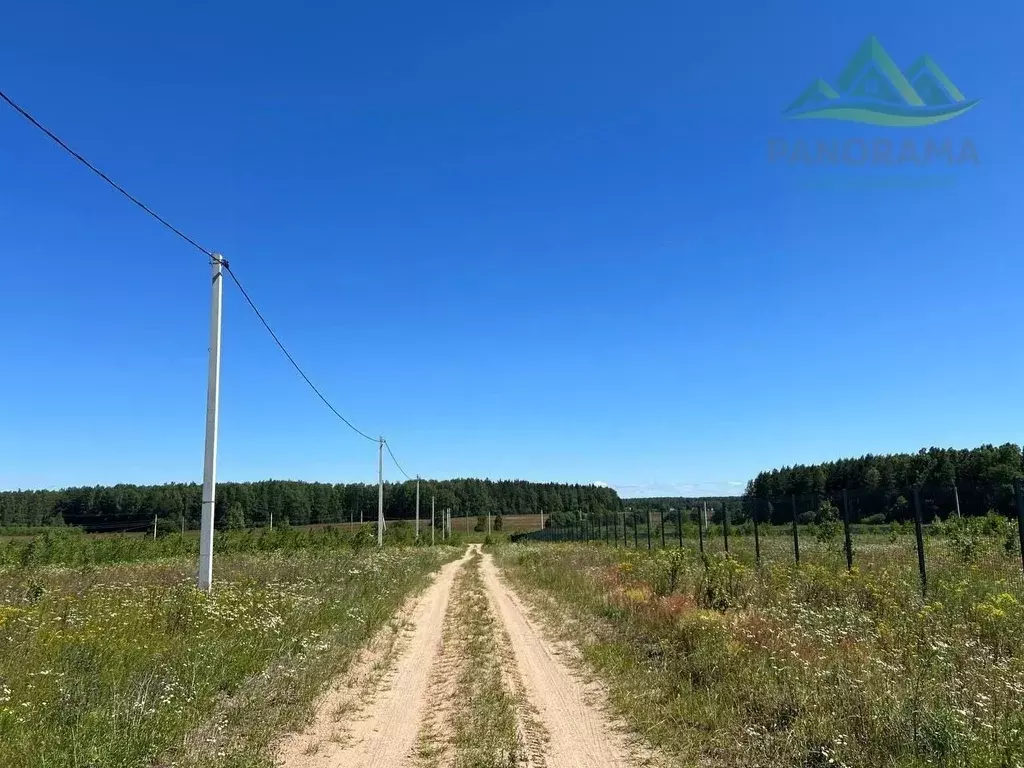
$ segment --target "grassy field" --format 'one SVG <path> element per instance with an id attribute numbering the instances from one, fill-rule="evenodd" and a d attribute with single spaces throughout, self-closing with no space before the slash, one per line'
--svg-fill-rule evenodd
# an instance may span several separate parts
<path id="1" fill-rule="evenodd" d="M 1024 600 L 1018 555 L 1009 551 L 990 559 L 945 543 L 943 557 L 936 556 L 927 597 L 923 597 L 914 561 L 907 558 L 906 539 L 859 541 L 865 567 L 848 574 L 833 544 L 810 545 L 799 569 L 783 559 L 760 567 L 717 553 L 702 559 L 694 549 L 618 549 L 602 544 L 516 544 L 499 548 L 499 560 L 511 579 L 581 649 L 587 666 L 608 684 L 614 706 L 631 726 L 685 765 L 758 766 L 1018 766 L 1024 764 Z M 998 538 L 984 548 L 1002 551 Z"/>
<path id="2" fill-rule="evenodd" d="M 222 554 L 216 561 L 214 594 L 208 596 L 193 589 L 193 558 L 177 557 L 149 563 L 75 567 L 24 566 L 0 568 L 0 765 L 11 768 L 109 766 L 211 766 L 236 768 L 274 765 L 267 746 L 278 733 L 300 722 L 327 681 L 347 666 L 356 650 L 391 616 L 407 596 L 425 586 L 429 574 L 459 551 L 449 547 L 353 551 L 351 547 Z"/>

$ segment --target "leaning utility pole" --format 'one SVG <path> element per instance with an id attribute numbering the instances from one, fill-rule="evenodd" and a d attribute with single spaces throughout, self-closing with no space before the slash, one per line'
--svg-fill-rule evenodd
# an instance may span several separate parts
<path id="1" fill-rule="evenodd" d="M 212 256 L 211 319 L 208 370 L 208 383 L 201 521 L 199 566 L 197 580 L 199 589 L 209 592 L 212 586 L 213 535 L 216 483 L 216 462 L 219 413 L 219 391 L 223 277 L 224 259 L 215 252 Z"/>
<path id="2" fill-rule="evenodd" d="M 415 537 L 418 541 L 419 537 L 420 507 L 420 479 L 417 474 L 416 485 L 416 509 L 415 532 Z"/>
<path id="3" fill-rule="evenodd" d="M 380 435 L 379 440 L 378 484 L 379 488 L 378 505 L 378 516 L 377 539 L 378 547 L 382 547 L 383 543 L 384 516 L 383 507 L 383 459 L 384 439 Z"/>
<path id="4" fill-rule="evenodd" d="M 431 546 L 433 546 L 435 542 L 435 499 L 432 495 L 431 502 Z"/>

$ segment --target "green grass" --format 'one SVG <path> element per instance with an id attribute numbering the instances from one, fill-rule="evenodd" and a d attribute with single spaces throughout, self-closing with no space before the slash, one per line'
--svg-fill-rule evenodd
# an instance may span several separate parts
<path id="1" fill-rule="evenodd" d="M 0 542 L 0 566 L 29 567 L 52 565 L 84 566 L 146 561 L 172 557 L 198 557 L 199 537 L 193 532 L 167 534 L 155 538 L 133 534 L 83 535 L 79 529 L 55 528 L 43 529 L 41 534 Z M 375 525 L 366 524 L 360 527 L 324 526 L 313 528 L 287 528 L 215 531 L 214 550 L 216 554 L 288 552 L 304 550 L 330 551 L 374 548 L 376 544 Z M 385 545 L 414 545 L 414 530 L 406 521 L 390 524 L 385 535 Z M 421 545 L 429 544 L 429 532 L 426 538 L 421 537 Z M 437 538 L 437 545 L 447 543 Z M 458 540 L 457 536 L 450 541 L 454 545 Z"/>
<path id="2" fill-rule="evenodd" d="M 181 766 L 252 767 L 273 765 L 269 747 L 279 732 L 300 725 L 326 683 L 348 665 L 356 651 L 395 611 L 406 597 L 426 585 L 430 572 L 458 554 L 454 548 L 389 548 L 382 551 L 322 550 L 223 554 L 215 561 L 215 591 L 209 596 L 192 587 L 194 560 L 186 557 L 151 563 L 72 568 L 37 567 L 0 570 L 0 764 L 6 767 Z"/>
<path id="3" fill-rule="evenodd" d="M 827 542 L 810 547 L 801 567 L 771 561 L 759 569 L 734 557 L 712 554 L 704 562 L 694 550 L 623 550 L 598 544 L 512 545 L 499 549 L 499 561 L 518 588 L 534 600 L 581 649 L 588 666 L 608 683 L 612 704 L 631 726 L 684 765 L 759 766 L 1012 766 L 1024 764 L 1024 599 L 1019 560 L 1011 551 L 992 558 L 967 556 L 947 542 L 934 557 L 927 598 L 923 598 L 914 560 L 905 557 L 905 540 L 873 542 L 876 551 L 863 552 L 866 569 L 846 574 L 841 552 Z M 1002 551 L 998 540 L 989 549 Z"/>

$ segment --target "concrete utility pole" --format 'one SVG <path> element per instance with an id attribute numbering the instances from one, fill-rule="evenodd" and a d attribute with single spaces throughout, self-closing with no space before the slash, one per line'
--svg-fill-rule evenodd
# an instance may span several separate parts
<path id="1" fill-rule="evenodd" d="M 487 528 L 487 532 L 486 530 L 488 537 L 491 533 L 491 517 L 489 509 L 486 516 Z"/>
<path id="2" fill-rule="evenodd" d="M 383 460 L 384 440 L 382 436 L 379 437 L 379 453 L 378 472 L 379 486 L 378 509 L 378 518 L 377 539 L 378 547 L 382 547 L 383 543 L 384 518 L 383 505 Z"/>
<path id="3" fill-rule="evenodd" d="M 224 261 L 220 255 L 215 253 L 212 257 L 211 314 L 208 368 L 208 383 L 201 521 L 199 566 L 197 580 L 198 588 L 209 592 L 212 586 L 212 572 L 216 471 L 217 440 L 219 417 L 219 393 L 223 274 Z"/>
<path id="4" fill-rule="evenodd" d="M 420 509 L 420 479 L 417 474 L 416 485 L 416 509 L 415 532 L 415 537 L 418 541 L 419 537 Z"/>
<path id="5" fill-rule="evenodd" d="M 435 499 L 433 495 L 431 501 L 431 545 L 433 546 L 435 542 Z"/>
<path id="6" fill-rule="evenodd" d="M 957 518 L 961 518 L 961 513 L 959 497 L 958 492 L 958 488 L 956 484 L 954 484 L 954 488 L 956 509 Z"/>
<path id="7" fill-rule="evenodd" d="M 153 539 L 155 540 L 157 536 L 157 516 L 158 515 L 154 514 L 153 527 Z"/>
<path id="8" fill-rule="evenodd" d="M 542 508 L 540 511 L 540 529 L 544 531 L 544 512 Z"/>
<path id="9" fill-rule="evenodd" d="M 270 511 L 269 516 L 269 527 L 272 532 L 273 529 L 273 513 L 274 512 Z"/>

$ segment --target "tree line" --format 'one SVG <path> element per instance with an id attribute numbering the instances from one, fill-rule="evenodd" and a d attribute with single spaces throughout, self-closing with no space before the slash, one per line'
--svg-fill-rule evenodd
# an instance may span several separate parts
<path id="1" fill-rule="evenodd" d="M 761 472 L 747 484 L 744 496 L 722 497 L 666 497 L 623 500 L 631 516 L 642 521 L 648 511 L 664 515 L 666 520 L 696 523 L 698 511 L 707 503 L 710 522 L 720 523 L 726 513 L 731 522 L 742 523 L 752 519 L 777 524 L 790 524 L 795 513 L 799 523 L 819 522 L 823 514 L 842 513 L 846 504 L 852 522 L 882 523 L 910 521 L 917 515 L 914 505 L 915 488 L 925 522 L 957 515 L 978 516 L 993 512 L 1005 515 L 1016 514 L 1014 481 L 1024 478 L 1024 455 L 1019 445 L 1008 443 L 1000 446 L 986 445 L 971 449 L 929 448 L 912 453 L 863 456 L 810 465 L 796 465 Z"/>
<path id="2" fill-rule="evenodd" d="M 798 514 L 806 518 L 812 516 L 823 499 L 841 509 L 844 489 L 853 521 L 881 522 L 911 520 L 916 514 L 913 501 L 915 489 L 926 521 L 958 514 L 965 516 L 984 515 L 991 511 L 1005 515 L 1016 514 L 1014 482 L 1024 478 L 1024 457 L 1020 445 L 1008 443 L 998 446 L 987 444 L 971 449 L 929 448 L 910 453 L 864 456 L 811 465 L 798 465 L 762 472 L 747 484 L 747 495 L 764 503 L 769 501 L 767 512 L 773 521 L 792 517 L 784 502 L 788 498 L 797 502 Z"/>
<path id="3" fill-rule="evenodd" d="M 91 531 L 145 529 L 156 518 L 161 529 L 199 528 L 201 512 L 201 486 L 197 484 L 172 483 L 152 486 L 127 485 L 80 487 L 51 490 L 0 492 L 0 527 L 63 525 L 79 526 Z M 378 486 L 360 483 L 339 484 L 270 480 L 257 482 L 221 483 L 217 486 L 215 520 L 219 528 L 267 527 L 272 517 L 275 525 L 305 525 L 377 520 Z M 543 510 L 550 520 L 592 514 L 619 508 L 621 502 L 615 490 L 603 486 L 466 479 L 420 481 L 420 519 L 429 521 L 432 496 L 440 525 L 440 510 L 450 508 L 454 516 L 488 514 L 493 516 L 538 514 Z M 415 515 L 416 481 L 384 484 L 384 510 L 386 519 L 412 519 Z"/>

